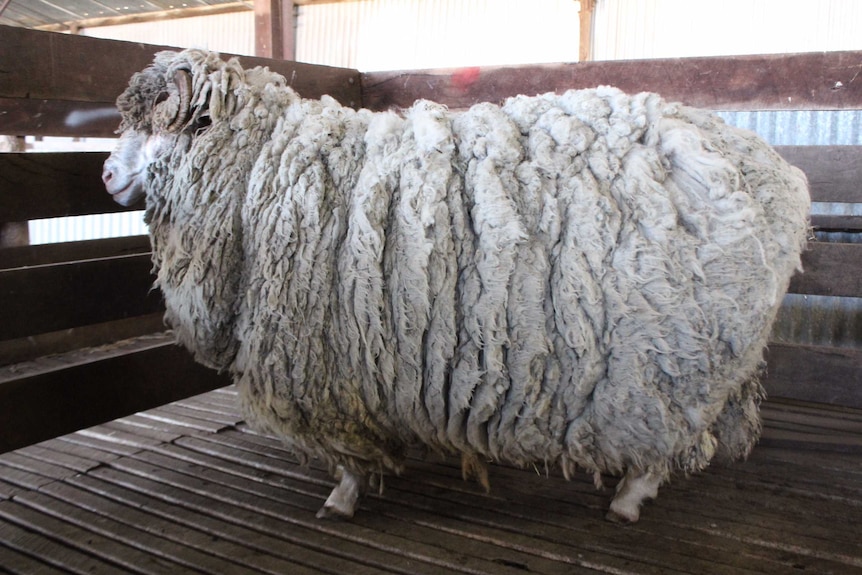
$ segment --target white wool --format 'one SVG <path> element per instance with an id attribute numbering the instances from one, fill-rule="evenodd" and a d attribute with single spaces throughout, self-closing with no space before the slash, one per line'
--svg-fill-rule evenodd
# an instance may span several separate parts
<path id="1" fill-rule="evenodd" d="M 729 127 L 709 113 L 666 102 L 654 94 L 627 95 L 611 87 L 510 99 L 502 106 L 481 104 L 461 113 L 424 100 L 402 113 L 355 111 L 330 100 L 301 100 L 277 77 L 261 70 L 246 72 L 184 53 L 176 57 L 194 70 L 196 89 L 218 96 L 213 125 L 154 167 L 148 202 L 160 284 L 178 337 L 204 362 L 233 372 L 249 421 L 284 438 L 296 451 L 361 474 L 400 468 L 406 446 L 419 444 L 438 451 L 464 454 L 467 461 L 502 460 L 521 465 L 557 462 L 567 475 L 575 465 L 597 472 L 648 471 L 664 478 L 673 468 L 700 469 L 718 452 L 733 458 L 747 453 L 759 433 L 757 371 L 770 326 L 806 239 L 808 201 L 806 179 L 753 134 Z"/>

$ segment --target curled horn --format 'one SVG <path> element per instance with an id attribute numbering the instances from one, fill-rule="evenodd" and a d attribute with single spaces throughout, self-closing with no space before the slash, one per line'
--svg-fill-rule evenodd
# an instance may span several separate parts
<path id="1" fill-rule="evenodd" d="M 176 116 L 168 127 L 169 132 L 181 128 L 189 116 L 192 93 L 191 77 L 188 71 L 180 69 L 174 73 L 173 80 L 178 90 L 179 96 L 179 103 Z"/>

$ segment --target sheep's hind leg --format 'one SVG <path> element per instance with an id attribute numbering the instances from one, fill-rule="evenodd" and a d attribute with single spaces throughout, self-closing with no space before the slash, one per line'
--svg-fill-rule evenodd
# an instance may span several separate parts
<path id="1" fill-rule="evenodd" d="M 358 505 L 359 498 L 364 482 L 363 478 L 339 465 L 335 475 L 339 482 L 333 489 L 322 508 L 316 514 L 317 518 L 352 518 Z"/>
<path id="2" fill-rule="evenodd" d="M 646 499 L 654 499 L 657 495 L 658 489 L 662 482 L 662 477 L 656 473 L 639 471 L 629 469 L 617 486 L 616 493 L 610 505 L 610 509 L 606 517 L 611 521 L 621 523 L 633 523 L 639 520 L 640 506 Z"/>

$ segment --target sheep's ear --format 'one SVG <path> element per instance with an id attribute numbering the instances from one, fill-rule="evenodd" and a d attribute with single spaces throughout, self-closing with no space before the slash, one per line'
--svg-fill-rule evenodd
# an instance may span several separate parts
<path id="1" fill-rule="evenodd" d="M 178 131 L 183 127 L 189 116 L 192 91 L 191 77 L 188 71 L 180 69 L 174 73 L 172 81 L 168 83 L 166 90 L 159 95 L 154 102 L 152 115 L 154 128 L 169 131 Z"/>

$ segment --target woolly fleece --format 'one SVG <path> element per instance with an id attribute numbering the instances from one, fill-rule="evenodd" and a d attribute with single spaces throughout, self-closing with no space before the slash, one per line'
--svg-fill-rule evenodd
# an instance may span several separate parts
<path id="1" fill-rule="evenodd" d="M 730 459 L 746 455 L 760 433 L 758 372 L 769 329 L 806 241 L 809 200 L 805 178 L 754 134 L 727 126 L 716 116 L 644 93 L 629 96 L 611 87 L 509 99 L 501 106 L 481 103 L 461 113 L 425 100 L 400 113 L 346 109 L 330 98 L 303 100 L 279 76 L 264 69 L 247 70 L 206 52 L 159 53 L 152 67 L 135 76 L 119 102 L 126 130 L 159 131 L 148 114 L 176 68 L 192 72 L 193 117 L 167 150 L 149 169 L 147 209 L 158 279 L 177 338 L 203 363 L 233 373 L 247 418 L 259 428 L 278 435 L 301 456 L 317 457 L 360 474 L 400 469 L 407 446 L 418 446 L 479 459 L 559 466 L 567 476 L 577 466 L 596 472 L 698 470 L 718 452 Z M 212 124 L 203 128 L 194 122 L 207 114 Z"/>

